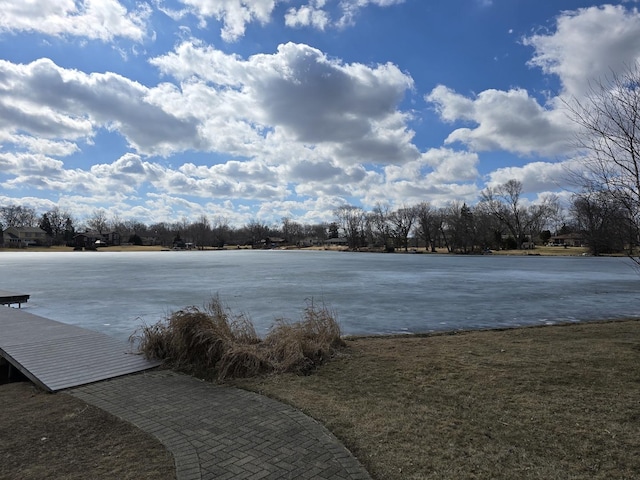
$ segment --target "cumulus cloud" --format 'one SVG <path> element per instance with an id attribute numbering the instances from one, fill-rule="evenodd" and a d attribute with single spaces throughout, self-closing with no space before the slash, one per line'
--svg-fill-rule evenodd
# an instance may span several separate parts
<path id="1" fill-rule="evenodd" d="M 287 26 L 294 27 L 312 27 L 320 30 L 324 30 L 330 26 L 340 28 L 342 28 L 353 25 L 359 12 L 370 5 L 381 7 L 387 7 L 403 3 L 406 0 L 342 0 L 338 3 L 336 13 L 332 16 L 329 10 L 332 2 L 327 2 L 327 0 L 313 0 L 307 4 L 297 7 L 291 7 L 287 12 L 285 16 L 285 22 Z"/>
<path id="2" fill-rule="evenodd" d="M 326 0 L 316 0 L 307 5 L 300 6 L 299 8 L 291 7 L 287 12 L 285 16 L 285 25 L 292 27 L 305 27 L 310 26 L 323 31 L 330 23 L 330 15 L 322 8 L 326 5 Z"/>
<path id="3" fill-rule="evenodd" d="M 568 167 L 574 161 L 569 160 L 562 162 L 532 162 L 520 167 L 507 167 L 498 169 L 491 173 L 486 185 L 494 187 L 505 183 L 510 180 L 514 179 L 522 182 L 524 192 L 528 193 L 550 191 L 556 191 L 568 188 Z"/>
<path id="4" fill-rule="evenodd" d="M 289 43 L 280 45 L 276 53 L 255 55 L 245 60 L 235 55 L 228 55 L 197 42 L 185 42 L 169 54 L 150 60 L 164 73 L 182 82 L 181 88 L 162 92 L 161 98 L 175 104 L 173 111 L 199 111 L 198 115 L 206 114 L 210 142 L 216 144 L 216 132 L 233 122 L 234 128 L 248 140 L 266 136 L 275 130 L 282 141 L 310 145 L 331 145 L 334 154 L 347 163 L 362 162 L 400 163 L 420 155 L 411 143 L 413 133 L 407 127 L 408 116 L 397 109 L 406 91 L 414 87 L 412 79 L 392 64 L 369 66 L 358 64 L 347 64 L 327 57 L 320 51 L 306 45 Z M 224 124 L 216 125 L 216 119 L 225 118 Z M 229 139 L 232 135 L 219 136 Z"/>
<path id="5" fill-rule="evenodd" d="M 250 23 L 257 22 L 265 24 L 271 21 L 273 12 L 278 4 L 291 3 L 285 0 L 180 0 L 187 10 L 195 15 L 200 19 L 201 27 L 205 27 L 209 18 L 213 18 L 222 23 L 221 35 L 222 39 L 228 42 L 233 42 L 244 36 L 247 27 Z M 405 0 L 312 0 L 307 3 L 289 8 L 286 12 L 284 17 L 285 25 L 296 28 L 305 27 L 310 27 L 323 30 L 331 26 L 339 28 L 353 25 L 358 14 L 361 10 L 370 6 L 387 7 L 403 3 Z M 173 18 L 178 18 L 184 15 L 183 11 L 172 10 L 161 7 L 165 12 Z M 336 13 L 332 16 L 334 9 Z"/>
<path id="6" fill-rule="evenodd" d="M 132 154 L 126 154 L 110 164 L 98 164 L 91 166 L 88 170 L 66 168 L 62 161 L 40 154 L 35 154 L 24 152 L 16 153 L 10 152 L 0 154 L 0 164 L 5 172 L 11 172 L 12 177 L 2 184 L 7 188 L 18 188 L 24 186 L 66 194 L 94 195 L 98 197 L 122 199 L 129 195 L 134 195 L 137 187 L 145 182 L 149 182 L 158 178 L 158 168 L 153 164 L 141 161 L 139 156 Z"/>
<path id="7" fill-rule="evenodd" d="M 477 169 L 479 162 L 479 155 L 472 152 L 458 151 L 447 148 L 434 148 L 426 151 L 416 160 L 403 165 L 392 165 L 384 168 L 384 176 L 378 184 L 373 186 L 370 196 L 374 205 L 373 199 L 381 194 L 393 204 L 398 205 L 419 203 L 427 199 L 435 205 L 443 206 L 453 198 L 472 203 L 479 190 L 475 182 L 479 180 L 479 173 Z"/>
<path id="8" fill-rule="evenodd" d="M 540 68 L 546 73 L 558 76 L 563 86 L 565 95 L 580 97 L 588 91 L 590 83 L 613 72 L 619 73 L 629 65 L 640 60 L 640 14 L 636 8 L 628 9 L 623 6 L 604 5 L 563 12 L 556 20 L 555 28 L 552 32 L 533 35 L 524 39 L 524 44 L 534 48 L 534 55 L 529 64 Z"/>
<path id="9" fill-rule="evenodd" d="M 65 36 L 82 37 L 104 41 L 110 41 L 116 38 L 125 38 L 139 42 L 143 40 L 146 35 L 147 23 L 151 10 L 147 4 L 139 3 L 135 10 L 129 10 L 117 0 L 29 0 L 4 0 L 0 9 L 0 31 L 13 32 L 35 32 L 55 36 Z"/>
<path id="10" fill-rule="evenodd" d="M 569 124 L 564 113 L 555 109 L 544 108 L 523 89 L 515 89 L 507 91 L 491 90 L 483 91 L 474 98 L 467 98 L 444 86 L 438 86 L 424 98 L 435 106 L 442 119 L 448 122 L 460 121 L 470 123 L 475 126 L 455 129 L 446 139 L 447 144 L 460 142 L 477 151 L 498 150 L 505 150 L 527 155 L 535 154 L 552 155 L 566 152 L 573 133 L 573 126 Z"/>
<path id="11" fill-rule="evenodd" d="M 197 145 L 197 129 L 193 119 L 186 117 L 178 118 L 160 105 L 147 100 L 149 88 L 114 73 L 87 73 L 61 68 L 48 59 L 41 59 L 28 64 L 15 64 L 0 60 L 0 75 L 3 79 L 0 89 L 0 113 L 0 129 L 6 136 L 26 132 L 34 137 L 43 137 L 47 139 L 74 140 L 93 137 L 96 128 L 102 127 L 119 132 L 139 151 L 147 153 L 165 154 Z M 24 144 L 24 133 L 16 137 L 16 142 Z"/>
<path id="12" fill-rule="evenodd" d="M 13 151 L 0 156 L 3 188 L 33 188 L 69 195 L 117 200 L 121 206 L 139 202 L 139 197 L 161 192 L 173 197 L 244 199 L 257 202 L 284 202 L 293 195 L 319 201 L 323 198 L 338 202 L 366 194 L 370 187 L 386 180 L 372 170 L 378 165 L 401 165 L 421 158 L 408 125 L 409 115 L 398 108 L 406 92 L 414 87 L 412 79 L 392 64 L 372 65 L 346 64 L 304 44 L 282 44 L 275 53 L 257 55 L 247 58 L 225 54 L 199 42 L 183 42 L 171 53 L 151 60 L 167 80 L 155 86 L 146 86 L 114 73 L 89 73 L 63 68 L 45 58 L 23 65 L 0 60 L 0 112 L 0 141 Z M 127 140 L 130 152 L 87 168 L 69 168 L 59 159 L 79 153 L 83 147 L 92 143 L 99 132 L 120 135 Z M 170 158 L 175 167 L 155 157 L 191 151 L 216 154 L 210 165 Z"/>
<path id="13" fill-rule="evenodd" d="M 494 151 L 503 150 L 522 155 L 556 156 L 570 154 L 576 126 L 569 121 L 563 103 L 564 99 L 580 98 L 588 92 L 589 85 L 640 60 L 640 15 L 636 9 L 627 9 L 622 6 L 605 5 L 563 12 L 555 20 L 555 28 L 523 39 L 523 43 L 534 48 L 534 54 L 528 65 L 541 68 L 545 74 L 555 75 L 560 79 L 562 90 L 542 104 L 524 88 L 515 88 L 505 91 L 490 89 L 473 96 L 464 96 L 443 85 L 434 88 L 424 99 L 433 105 L 442 120 L 455 125 L 455 129 L 447 137 L 445 144 L 460 143 L 476 151 Z"/>
<path id="14" fill-rule="evenodd" d="M 419 159 L 400 166 L 391 165 L 384 168 L 387 181 L 408 180 L 426 181 L 432 183 L 442 183 L 475 181 L 478 176 L 477 166 L 479 159 L 476 153 L 460 151 L 444 148 L 430 149 L 419 157 Z"/>
<path id="15" fill-rule="evenodd" d="M 179 0 L 185 5 L 197 16 L 200 18 L 202 26 L 206 26 L 207 19 L 212 17 L 224 24 L 221 30 L 221 36 L 223 40 L 230 42 L 236 41 L 244 35 L 247 24 L 256 21 L 263 23 L 267 23 L 271 19 L 271 15 L 277 2 L 276 0 Z"/>
<path id="16" fill-rule="evenodd" d="M 262 108 L 266 121 L 284 127 L 299 140 L 305 142 L 347 141 L 354 138 L 359 139 L 371 133 L 375 123 L 393 114 L 406 89 L 411 87 L 412 81 L 391 63 L 373 68 L 359 64 L 346 65 L 327 59 L 320 51 L 304 45 L 287 44 L 279 46 L 277 55 L 260 55 L 253 57 L 250 68 L 260 69 L 261 76 L 253 75 L 250 88 L 253 98 Z"/>

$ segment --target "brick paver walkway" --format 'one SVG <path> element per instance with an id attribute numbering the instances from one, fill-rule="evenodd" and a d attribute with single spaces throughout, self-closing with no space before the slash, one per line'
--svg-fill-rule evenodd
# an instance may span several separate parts
<path id="1" fill-rule="evenodd" d="M 178 480 L 203 479 L 370 479 L 368 473 L 341 443 L 320 424 L 292 407 L 257 394 L 230 387 L 219 386 L 166 370 L 159 370 L 114 379 L 71 389 L 68 393 L 128 421 L 159 439 L 174 456 Z"/>

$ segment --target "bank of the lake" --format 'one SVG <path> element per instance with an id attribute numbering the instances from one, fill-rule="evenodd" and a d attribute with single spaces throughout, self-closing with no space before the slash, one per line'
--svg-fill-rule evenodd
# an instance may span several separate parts
<path id="1" fill-rule="evenodd" d="M 588 248 L 584 247 L 538 246 L 533 249 L 525 250 L 500 250 L 488 252 L 493 255 L 575 256 L 582 256 L 590 254 Z M 125 244 L 97 248 L 96 251 L 105 252 L 151 252 L 172 250 L 170 247 L 155 245 L 138 245 Z M 0 253 L 15 253 L 38 252 L 46 253 L 67 252 L 75 251 L 73 247 L 61 246 L 30 246 L 32 247 L 18 249 L 14 248 L 0 247 Z M 437 254 L 458 255 L 460 254 L 450 252 L 445 248 L 437 248 L 435 252 L 424 248 L 412 248 L 407 251 L 400 249 L 395 250 L 393 254 Z M 283 247 L 279 249 L 288 250 L 312 251 L 317 250 L 339 252 L 348 252 L 347 247 L 337 246 L 316 246 L 312 247 Z M 227 245 L 222 248 L 206 247 L 194 250 L 208 252 L 230 250 L 252 250 L 251 246 Z M 390 254 L 379 249 L 363 249 L 358 252 L 369 253 L 379 253 Z M 624 256 L 622 253 L 614 256 Z"/>

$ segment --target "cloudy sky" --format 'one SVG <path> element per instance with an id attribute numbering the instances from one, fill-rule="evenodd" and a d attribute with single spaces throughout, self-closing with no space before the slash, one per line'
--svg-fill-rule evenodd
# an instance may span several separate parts
<path id="1" fill-rule="evenodd" d="M 440 207 L 453 200 L 475 204 L 483 187 L 520 179 L 531 202 L 551 191 L 565 195 L 564 164 L 572 161 L 573 124 L 567 118 L 562 99 L 581 98 L 591 82 L 640 59 L 640 14 L 634 1 L 601 2 L 570 0 L 164 0 L 3 0 L 0 12 L 0 205 L 16 204 L 34 207 L 41 213 L 57 205 L 82 219 L 99 208 L 122 219 L 135 219 L 148 223 L 222 216 L 235 226 L 251 221 L 278 222 L 285 216 L 308 224 L 332 219 L 333 209 L 346 203 L 370 209 L 378 202 L 394 208 L 426 201 Z"/>

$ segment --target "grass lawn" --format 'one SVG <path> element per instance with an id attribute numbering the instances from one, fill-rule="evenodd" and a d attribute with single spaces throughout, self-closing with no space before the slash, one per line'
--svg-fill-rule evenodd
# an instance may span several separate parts
<path id="1" fill-rule="evenodd" d="M 424 336 L 353 338 L 341 356 L 310 376 L 281 375 L 235 382 L 240 386 L 269 395 L 294 405 L 323 423 L 346 444 L 376 479 L 584 479 L 640 479 L 640 321 L 624 321 Z"/>
<path id="2" fill-rule="evenodd" d="M 375 479 L 640 479 L 640 320 L 621 321 L 423 336 L 352 338 L 339 356 L 309 376 L 284 374 L 233 382 L 240 386 L 289 402 L 323 423 L 355 454 Z M 174 478 L 171 458 L 158 443 L 129 425 L 67 395 L 41 393 L 28 383 L 0 385 L 0 403 L 4 408 L 0 420 L 0 479 L 83 478 Z"/>
<path id="3" fill-rule="evenodd" d="M 43 392 L 28 382 L 2 383 L 3 375 L 0 379 L 0 403 L 2 410 L 0 417 L 0 480 L 83 480 L 87 479 L 98 480 L 172 480 L 176 478 L 173 458 L 159 441 L 130 424 L 64 393 L 51 394 Z"/>

